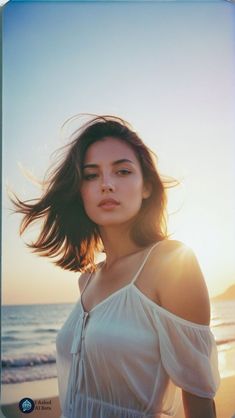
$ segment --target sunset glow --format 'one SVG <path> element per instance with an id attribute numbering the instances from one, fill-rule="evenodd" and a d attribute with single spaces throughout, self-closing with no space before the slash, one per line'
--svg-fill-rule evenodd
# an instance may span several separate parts
<path id="1" fill-rule="evenodd" d="M 169 229 L 173 239 L 181 240 L 195 251 L 207 282 L 210 296 L 222 292 L 235 281 L 234 250 L 235 239 L 234 158 L 235 153 L 234 136 L 235 127 L 234 116 L 234 46 L 232 12 L 230 2 L 212 3 L 170 2 L 124 3 L 89 3 L 12 2 L 4 7 L 3 52 L 3 283 L 3 304 L 15 304 L 73 302 L 78 298 L 77 274 L 60 270 L 48 260 L 34 256 L 23 243 L 36 233 L 36 225 L 22 240 L 18 235 L 20 216 L 10 214 L 7 187 L 13 190 L 23 199 L 31 199 L 40 194 L 37 184 L 28 182 L 21 171 L 30 172 L 35 179 L 42 179 L 52 161 L 51 153 L 67 142 L 61 135 L 60 128 L 66 119 L 78 113 L 114 114 L 127 120 L 158 156 L 158 168 L 162 174 L 171 176 L 179 180 L 180 185 L 169 191 L 169 212 L 173 213 L 169 219 Z M 73 126 L 77 128 L 75 119 Z"/>

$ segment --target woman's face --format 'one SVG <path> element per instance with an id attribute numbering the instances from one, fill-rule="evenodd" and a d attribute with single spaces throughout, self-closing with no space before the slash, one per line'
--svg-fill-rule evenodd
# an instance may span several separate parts
<path id="1" fill-rule="evenodd" d="M 131 220 L 136 216 L 140 209 L 143 199 L 149 197 L 150 192 L 144 184 L 143 177 L 139 161 L 131 147 L 123 141 L 112 137 L 108 137 L 96 142 L 89 147 L 85 156 L 83 170 L 83 178 L 81 188 L 81 194 L 83 201 L 85 210 L 89 218 L 98 225 L 103 227 L 123 224 Z"/>

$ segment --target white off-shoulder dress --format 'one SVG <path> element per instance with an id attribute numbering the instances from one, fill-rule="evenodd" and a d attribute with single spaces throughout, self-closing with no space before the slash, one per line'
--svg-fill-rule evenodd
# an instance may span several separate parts
<path id="1" fill-rule="evenodd" d="M 129 284 L 116 291 L 89 311 L 85 312 L 80 298 L 57 336 L 57 364 L 60 404 L 64 418 L 158 418 L 173 416 L 177 409 L 180 398 L 179 387 L 200 397 L 213 398 L 219 384 L 219 378 L 216 345 L 209 326 L 196 324 L 175 315 L 155 303 L 140 291 L 135 282 L 155 244 L 150 250 L 135 276 Z"/>

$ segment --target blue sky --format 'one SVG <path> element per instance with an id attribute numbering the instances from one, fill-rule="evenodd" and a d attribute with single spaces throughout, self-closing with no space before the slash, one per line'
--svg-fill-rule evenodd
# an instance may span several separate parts
<path id="1" fill-rule="evenodd" d="M 200 260 L 211 294 L 221 291 L 235 280 L 233 251 L 235 236 L 234 208 L 235 202 L 232 193 L 235 178 L 234 163 L 234 6 L 228 2 L 149 2 L 125 3 L 11 2 L 4 6 L 3 18 L 3 184 L 11 187 L 23 198 L 32 198 L 40 192 L 23 177 L 20 167 L 30 170 L 36 177 L 42 178 L 51 161 L 50 154 L 67 140 L 61 137 L 60 128 L 66 119 L 80 112 L 116 114 L 127 119 L 159 157 L 159 168 L 163 173 L 175 176 L 183 181 L 181 187 L 170 195 L 170 206 L 173 211 L 180 204 L 183 210 L 172 218 L 170 226 L 177 239 L 181 239 L 194 249 Z M 19 217 L 10 215 L 4 189 L 4 232 L 3 287 L 6 303 L 25 303 L 41 301 L 71 301 L 77 297 L 77 276 L 55 268 L 49 261 L 38 258 L 28 252 L 17 233 Z M 28 297 L 23 290 L 33 287 Z M 13 247 L 17 262 L 12 264 Z M 32 270 L 36 278 L 32 282 Z"/>

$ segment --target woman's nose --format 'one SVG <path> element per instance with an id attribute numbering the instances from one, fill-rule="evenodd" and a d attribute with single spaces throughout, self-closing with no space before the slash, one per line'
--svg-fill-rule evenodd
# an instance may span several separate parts
<path id="1" fill-rule="evenodd" d="M 110 192 L 114 191 L 114 186 L 112 182 L 108 179 L 103 179 L 101 186 L 102 192 L 103 192 L 112 191 Z"/>

